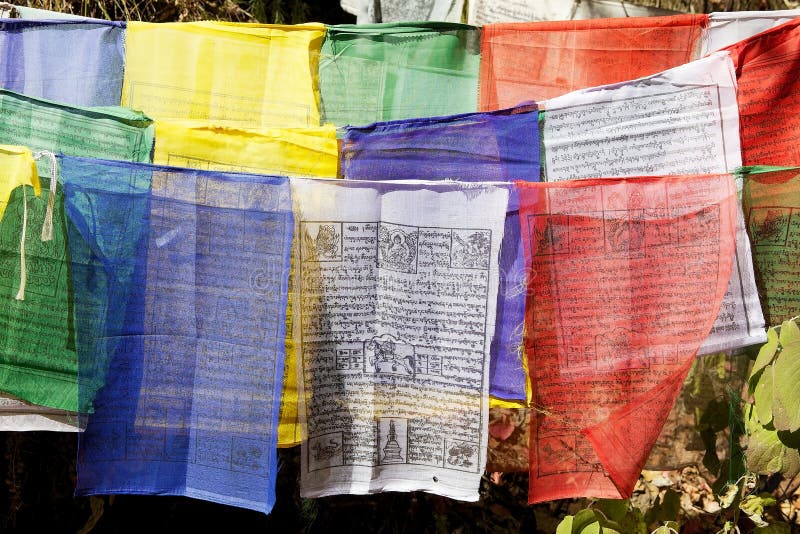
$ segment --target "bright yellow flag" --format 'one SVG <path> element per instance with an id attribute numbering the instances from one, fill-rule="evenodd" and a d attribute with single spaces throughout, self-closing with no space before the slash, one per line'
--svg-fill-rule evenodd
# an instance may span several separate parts
<path id="1" fill-rule="evenodd" d="M 338 154 L 335 128 L 331 126 L 316 127 L 304 129 L 262 129 L 240 130 L 203 121 L 157 121 L 154 163 L 158 164 L 223 171 L 238 171 L 255 173 L 335 178 L 337 174 Z M 298 417 L 298 386 L 296 368 L 296 354 L 292 336 L 292 291 L 290 286 L 287 314 L 285 345 L 286 352 L 283 389 L 278 430 L 278 447 L 286 447 L 298 444 L 302 437 Z"/>
<path id="2" fill-rule="evenodd" d="M 216 22 L 158 23 L 128 22 L 126 38 L 126 64 L 121 104 L 140 110 L 157 119 L 204 119 L 227 122 L 242 127 L 306 127 L 319 125 L 318 57 L 325 31 L 323 24 L 308 24 L 289 26 Z"/>
<path id="3" fill-rule="evenodd" d="M 336 177 L 338 160 L 336 133 L 334 126 L 327 126 L 297 129 L 268 128 L 242 130 L 214 124 L 204 121 L 172 121 L 157 120 L 154 163 L 182 167 L 288 176 Z"/>
<path id="4" fill-rule="evenodd" d="M 28 185 L 33 187 L 36 195 L 40 195 L 40 185 L 36 165 L 30 150 L 26 147 L 6 145 L 0 145 L 0 220 L 4 212 L 11 193 L 17 186 Z"/>

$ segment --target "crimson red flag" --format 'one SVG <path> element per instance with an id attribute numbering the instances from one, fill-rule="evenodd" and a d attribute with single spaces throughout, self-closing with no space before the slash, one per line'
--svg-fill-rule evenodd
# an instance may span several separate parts
<path id="1" fill-rule="evenodd" d="M 533 388 L 535 416 L 531 418 L 530 475 L 530 503 L 573 497 L 628 498 L 697 352 L 715 320 L 729 281 L 735 244 L 736 191 L 731 175 L 683 176 L 569 181 L 554 183 L 520 183 L 520 214 L 528 278 L 525 345 Z"/>
<path id="2" fill-rule="evenodd" d="M 743 165 L 800 165 L 800 119 L 800 78 L 797 74 L 800 70 L 800 19 L 795 19 L 782 25 L 739 42 L 725 49 L 730 53 L 735 66 L 738 85 L 737 96 L 740 114 L 740 134 Z"/>

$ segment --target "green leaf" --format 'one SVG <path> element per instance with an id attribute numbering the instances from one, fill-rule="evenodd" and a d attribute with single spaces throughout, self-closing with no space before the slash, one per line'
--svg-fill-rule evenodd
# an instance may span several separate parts
<path id="1" fill-rule="evenodd" d="M 752 379 L 760 370 L 771 363 L 778 349 L 778 336 L 774 328 L 770 328 L 767 332 L 768 340 L 760 349 L 752 370 L 750 378 Z"/>
<path id="2" fill-rule="evenodd" d="M 573 528 L 574 517 L 570 515 L 564 517 L 558 525 L 556 530 L 556 534 L 572 534 Z"/>
<path id="3" fill-rule="evenodd" d="M 764 367 L 753 392 L 757 418 L 762 425 L 767 425 L 773 420 L 773 388 L 774 390 L 773 380 L 774 374 L 772 365 L 768 365 Z"/>
<path id="4" fill-rule="evenodd" d="M 584 509 L 576 513 L 573 520 L 572 529 L 572 534 L 600 534 L 601 530 L 600 523 L 594 511 L 589 509 Z"/>
<path id="5" fill-rule="evenodd" d="M 777 501 L 770 493 L 763 493 L 756 495 L 749 495 L 744 498 L 738 507 L 759 527 L 763 527 L 768 526 L 768 522 L 764 521 L 763 516 L 765 509 L 775 505 Z"/>
<path id="6" fill-rule="evenodd" d="M 781 472 L 785 478 L 790 479 L 796 477 L 800 472 L 800 443 L 800 432 L 791 433 L 783 431 L 777 431 L 778 438 L 785 447 L 782 462 L 782 467 Z"/>
<path id="7" fill-rule="evenodd" d="M 785 346 L 774 364 L 774 399 L 779 402 L 785 410 L 781 417 L 781 421 L 775 420 L 776 430 L 786 430 L 793 432 L 800 429 L 800 384 L 800 341 L 796 341 Z M 773 416 L 776 413 L 773 408 Z"/>
<path id="8" fill-rule="evenodd" d="M 767 429 L 758 423 L 753 410 L 747 410 L 745 422 L 749 439 L 746 453 L 748 469 L 757 474 L 773 474 L 781 471 L 783 460 L 783 444 L 779 439 L 776 431 Z"/>
<path id="9" fill-rule="evenodd" d="M 800 341 L 800 329 L 795 322 L 790 320 L 782 323 L 780 333 L 779 340 L 782 347 L 786 347 L 792 343 Z"/>

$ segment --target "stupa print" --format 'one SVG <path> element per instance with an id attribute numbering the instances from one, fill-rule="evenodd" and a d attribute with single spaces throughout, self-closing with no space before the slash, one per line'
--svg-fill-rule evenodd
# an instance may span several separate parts
<path id="1" fill-rule="evenodd" d="M 401 454 L 402 450 L 398 442 L 394 420 L 390 420 L 387 440 L 385 445 L 383 448 L 384 456 L 381 463 L 385 464 L 398 463 L 403 463 L 404 459 Z"/>

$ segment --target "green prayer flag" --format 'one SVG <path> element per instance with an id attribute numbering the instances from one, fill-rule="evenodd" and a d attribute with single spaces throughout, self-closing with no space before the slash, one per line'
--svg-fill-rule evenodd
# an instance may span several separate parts
<path id="1" fill-rule="evenodd" d="M 51 159 L 43 156 L 37 163 L 43 193 L 37 197 L 30 186 L 20 187 L 13 191 L 0 224 L 0 329 L 6 333 L 0 347 L 0 389 L 35 404 L 72 411 L 78 411 L 77 380 L 77 360 L 66 225 L 60 187 L 50 182 Z M 34 150 L 45 150 L 69 155 L 146 162 L 150 162 L 154 138 L 154 128 L 151 120 L 141 113 L 119 107 L 83 108 L 68 106 L 0 90 L 0 143 L 29 146 Z M 52 239 L 43 229 L 51 199 L 52 203 Z M 24 229 L 24 254 L 20 249 Z"/>
<path id="2" fill-rule="evenodd" d="M 797 260 L 800 249 L 800 223 L 797 216 L 800 211 L 800 167 L 775 167 L 759 166 L 742 168 L 737 171 L 739 179 L 743 181 L 742 204 L 752 248 L 757 285 L 764 315 L 769 326 L 774 326 L 800 315 L 800 293 L 797 289 L 800 279 L 800 267 Z"/>
<path id="3" fill-rule="evenodd" d="M 372 122 L 419 117 L 458 114 L 477 111 L 478 74 L 480 57 L 480 29 L 462 24 L 434 22 L 358 25 L 341 25 L 328 27 L 319 62 L 320 88 L 324 120 L 338 126 L 367 124 Z"/>

